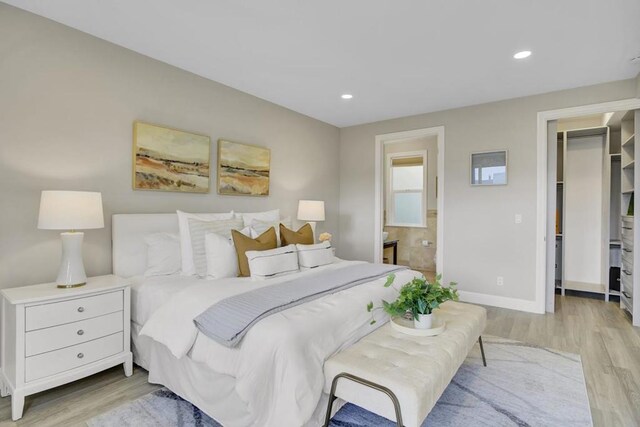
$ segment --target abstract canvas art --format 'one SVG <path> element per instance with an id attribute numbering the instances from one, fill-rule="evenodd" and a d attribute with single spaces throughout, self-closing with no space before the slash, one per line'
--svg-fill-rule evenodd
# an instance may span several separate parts
<path id="1" fill-rule="evenodd" d="M 133 165 L 133 189 L 204 193 L 209 192 L 210 164 L 210 137 L 140 122 L 134 122 Z"/>
<path id="2" fill-rule="evenodd" d="M 270 164 L 270 150 L 267 148 L 222 140 L 218 140 L 218 193 L 222 195 L 240 195 L 263 196 L 269 195 Z"/>

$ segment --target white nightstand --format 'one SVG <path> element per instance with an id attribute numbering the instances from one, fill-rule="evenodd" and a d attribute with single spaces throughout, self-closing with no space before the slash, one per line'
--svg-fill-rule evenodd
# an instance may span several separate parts
<path id="1" fill-rule="evenodd" d="M 112 275 L 89 278 L 86 285 L 78 288 L 60 289 L 53 283 L 6 289 L 2 289 L 2 316 L 0 393 L 3 397 L 12 394 L 12 419 L 16 420 L 22 417 L 25 396 L 80 379 L 116 365 L 123 363 L 126 377 L 132 375 L 132 354 L 130 350 L 130 289 L 127 281 Z"/>

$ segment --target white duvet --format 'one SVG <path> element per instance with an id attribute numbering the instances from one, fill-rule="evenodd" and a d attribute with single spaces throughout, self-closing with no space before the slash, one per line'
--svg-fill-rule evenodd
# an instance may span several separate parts
<path id="1" fill-rule="evenodd" d="M 336 352 L 349 346 L 384 323 L 386 316 L 379 309 L 376 314 L 377 324 L 370 325 L 371 316 L 365 309 L 369 301 L 379 304 L 381 299 L 395 299 L 395 290 L 383 286 L 385 279 L 381 278 L 289 309 L 263 319 L 250 329 L 237 348 L 227 348 L 199 333 L 193 322 L 194 318 L 216 302 L 236 294 L 290 280 L 293 276 L 283 276 L 265 281 L 253 281 L 247 278 L 236 278 L 211 281 L 201 280 L 178 293 L 154 313 L 144 326 L 141 333 L 166 346 L 176 358 L 189 357 L 196 361 L 205 363 L 213 370 L 236 378 L 236 392 L 246 404 L 252 419 L 250 424 L 258 426 L 302 426 L 310 419 L 321 397 L 324 383 L 323 362 Z M 406 269 L 397 273 L 396 285 L 400 286 L 420 274 Z M 339 261 L 321 269 L 337 269 L 359 262 Z M 314 274 L 317 270 L 297 273 L 299 275 Z"/>

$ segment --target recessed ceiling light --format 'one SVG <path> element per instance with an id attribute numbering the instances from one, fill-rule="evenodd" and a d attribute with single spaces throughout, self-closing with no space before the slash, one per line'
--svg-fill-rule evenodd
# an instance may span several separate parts
<path id="1" fill-rule="evenodd" d="M 526 51 L 521 51 L 514 54 L 513 57 L 516 59 L 523 59 L 529 57 L 532 53 L 531 51 L 525 50 Z"/>
<path id="2" fill-rule="evenodd" d="M 341 98 L 346 100 L 354 98 L 352 94 L 343 94 L 342 93 Z"/>

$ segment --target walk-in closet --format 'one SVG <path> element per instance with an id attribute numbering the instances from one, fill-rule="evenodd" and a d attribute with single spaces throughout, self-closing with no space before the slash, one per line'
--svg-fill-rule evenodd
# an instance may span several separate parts
<path id="1" fill-rule="evenodd" d="M 640 124 L 640 110 L 634 110 L 560 120 L 556 122 L 556 152 L 552 153 L 550 167 L 555 167 L 555 206 L 550 207 L 555 210 L 555 281 L 556 293 L 590 297 L 600 297 L 607 301 L 620 301 L 620 306 L 632 315 L 634 324 L 640 323 L 640 274 L 634 274 L 634 264 L 640 266 L 640 255 L 635 255 L 634 246 L 640 248 L 640 224 L 634 213 L 634 188 L 640 188 L 640 174 L 636 173 L 635 160 L 640 154 L 640 148 L 635 145 L 635 136 Z"/>

